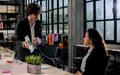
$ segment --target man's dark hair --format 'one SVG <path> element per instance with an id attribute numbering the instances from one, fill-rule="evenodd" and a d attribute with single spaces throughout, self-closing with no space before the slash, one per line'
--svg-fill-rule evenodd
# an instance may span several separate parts
<path id="1" fill-rule="evenodd" d="M 30 13 L 31 14 L 35 14 L 35 15 L 40 13 L 41 9 L 42 8 L 38 5 L 34 3 L 31 3 L 26 7 L 25 12 L 28 17 Z"/>

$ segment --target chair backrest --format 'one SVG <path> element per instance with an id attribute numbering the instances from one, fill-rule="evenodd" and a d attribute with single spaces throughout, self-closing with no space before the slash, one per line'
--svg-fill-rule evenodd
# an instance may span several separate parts
<path id="1" fill-rule="evenodd" d="M 110 56 L 107 56 L 105 62 L 105 75 L 106 75 L 106 71 L 107 71 L 110 59 Z"/>
<path id="2" fill-rule="evenodd" d="M 58 48 L 57 45 L 45 45 L 42 51 L 43 51 L 44 55 L 45 55 L 51 58 L 55 58 L 56 57 Z"/>

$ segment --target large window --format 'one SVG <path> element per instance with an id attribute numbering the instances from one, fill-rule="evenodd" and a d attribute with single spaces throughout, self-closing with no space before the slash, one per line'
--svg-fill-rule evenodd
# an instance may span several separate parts
<path id="1" fill-rule="evenodd" d="M 85 30 L 89 29 L 90 28 L 94 28 L 98 30 L 99 32 L 100 30 L 101 35 L 102 35 L 106 42 L 107 43 L 111 43 L 120 44 L 120 38 L 119 33 L 120 35 L 120 9 L 119 11 L 120 7 L 120 0 L 85 0 L 85 13 L 86 11 L 85 16 Z"/>
<path id="2" fill-rule="evenodd" d="M 25 2 L 24 6 L 25 4 L 25 6 L 29 4 L 30 3 L 36 3 L 40 5 L 41 7 L 42 5 L 42 13 L 40 17 L 40 19 L 42 22 L 42 34 L 57 33 L 64 34 L 68 34 L 68 0 L 31 0 L 33 1 L 29 0 L 24 0 Z"/>

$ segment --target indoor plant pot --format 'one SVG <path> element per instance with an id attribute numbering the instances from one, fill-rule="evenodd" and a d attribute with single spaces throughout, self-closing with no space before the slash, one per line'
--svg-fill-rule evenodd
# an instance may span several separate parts
<path id="1" fill-rule="evenodd" d="M 41 56 L 35 55 L 28 55 L 30 56 L 26 56 L 25 59 L 27 63 L 27 72 L 29 73 L 36 74 L 40 74 L 41 72 L 41 64 L 43 60 Z"/>

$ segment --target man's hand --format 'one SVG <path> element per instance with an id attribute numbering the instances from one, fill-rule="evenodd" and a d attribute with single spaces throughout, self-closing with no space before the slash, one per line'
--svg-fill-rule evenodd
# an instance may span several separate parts
<path id="1" fill-rule="evenodd" d="M 37 45 L 41 43 L 41 39 L 40 41 L 39 37 L 35 37 L 33 40 L 34 45 Z"/>
<path id="2" fill-rule="evenodd" d="M 82 73 L 78 71 L 74 74 L 77 75 L 82 75 Z"/>
<path id="3" fill-rule="evenodd" d="M 22 46 L 25 48 L 30 49 L 30 45 L 25 41 L 23 43 L 22 41 Z"/>

